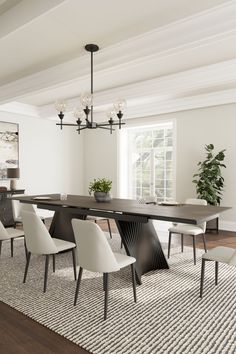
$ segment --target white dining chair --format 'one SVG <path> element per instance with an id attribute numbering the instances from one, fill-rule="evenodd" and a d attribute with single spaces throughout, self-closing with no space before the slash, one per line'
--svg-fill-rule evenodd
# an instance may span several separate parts
<path id="1" fill-rule="evenodd" d="M 72 224 L 77 246 L 78 264 L 80 266 L 74 300 L 74 305 L 76 305 L 82 277 L 83 269 L 93 272 L 103 273 L 103 287 L 105 291 L 104 314 L 104 321 L 107 317 L 108 303 L 108 293 L 109 273 L 118 271 L 122 268 L 130 265 L 132 277 L 134 302 L 137 302 L 136 291 L 136 286 L 134 266 L 136 259 L 126 255 L 113 252 L 104 233 L 98 225 L 89 221 L 76 219 L 72 219 Z"/>
<path id="2" fill-rule="evenodd" d="M 173 234 L 180 234 L 181 236 L 181 251 L 182 253 L 184 248 L 183 243 L 183 239 L 184 235 L 187 235 L 192 236 L 193 240 L 193 251 L 194 265 L 196 265 L 196 241 L 195 237 L 201 235 L 203 240 L 205 252 L 207 252 L 206 240 L 205 236 L 206 226 L 206 222 L 203 223 L 198 225 L 184 224 L 176 224 L 169 228 L 168 254 L 168 258 L 170 257 L 171 239 Z M 202 199 L 192 198 L 190 198 L 185 201 L 185 204 L 200 205 L 207 205 L 207 204 L 206 200 Z"/>
<path id="3" fill-rule="evenodd" d="M 16 200 L 12 200 L 12 206 L 13 218 L 15 226 L 15 228 L 17 224 L 22 224 L 22 218 L 21 213 L 24 208 L 24 210 L 33 211 L 33 210 L 36 212 L 34 207 L 33 204 L 31 204 L 21 203 L 20 201 Z M 39 216 L 44 223 L 45 223 L 45 217 L 40 215 Z M 28 196 L 25 194 L 20 194 L 16 196 L 18 197 L 25 196 Z"/>
<path id="4" fill-rule="evenodd" d="M 23 283 L 27 282 L 26 281 L 31 254 L 40 255 L 46 255 L 45 264 L 44 286 L 43 291 L 46 292 L 47 284 L 49 261 L 49 256 L 52 255 L 53 257 L 53 272 L 55 272 L 55 255 L 63 251 L 71 250 L 72 254 L 74 273 L 74 277 L 76 281 L 76 264 L 75 243 L 56 238 L 52 238 L 47 229 L 45 225 L 37 214 L 33 211 L 28 211 L 22 210 L 22 219 L 25 236 L 27 251 L 27 259 L 26 263 L 24 276 Z"/>
<path id="5" fill-rule="evenodd" d="M 24 239 L 24 231 L 13 228 L 5 228 L 1 221 L 0 222 L 0 256 L 1 254 L 2 245 L 3 241 L 9 241 L 10 239 L 11 251 L 11 257 L 13 257 L 14 249 L 14 239 L 16 238 L 23 237 L 23 241 Z"/>
<path id="6" fill-rule="evenodd" d="M 202 255 L 201 279 L 200 286 L 200 298 L 204 297 L 203 296 L 204 275 L 205 273 L 205 265 L 206 261 L 214 261 L 215 263 L 215 285 L 218 285 L 218 283 L 219 263 L 222 263 L 233 266 L 236 266 L 236 249 L 231 248 L 227 247 L 220 246 L 212 249 Z"/>

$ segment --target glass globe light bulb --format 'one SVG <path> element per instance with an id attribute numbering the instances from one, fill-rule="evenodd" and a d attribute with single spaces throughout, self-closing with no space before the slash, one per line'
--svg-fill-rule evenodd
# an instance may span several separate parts
<path id="1" fill-rule="evenodd" d="M 85 114 L 83 110 L 79 109 L 75 109 L 73 113 L 74 117 L 77 119 L 81 119 L 81 120 L 85 118 Z"/>
<path id="2" fill-rule="evenodd" d="M 112 118 L 112 119 L 116 118 L 116 111 L 112 110 L 109 110 L 109 112 L 108 110 L 106 114 L 108 119 Z"/>
<path id="3" fill-rule="evenodd" d="M 65 112 L 67 104 L 68 103 L 64 100 L 59 100 L 55 102 L 55 106 L 56 110 L 60 113 L 61 112 Z"/>
<path id="4" fill-rule="evenodd" d="M 93 104 L 93 95 L 90 93 L 85 93 L 81 95 L 80 98 L 81 103 L 83 107 L 88 107 L 90 108 Z"/>
<path id="5" fill-rule="evenodd" d="M 114 104 L 114 108 L 116 112 L 123 111 L 124 111 L 125 107 L 126 109 L 127 104 L 125 99 L 123 99 L 119 98 Z"/>

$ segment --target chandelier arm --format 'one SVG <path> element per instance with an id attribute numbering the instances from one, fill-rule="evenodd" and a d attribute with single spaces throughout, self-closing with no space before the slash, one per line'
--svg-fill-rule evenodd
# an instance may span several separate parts
<path id="1" fill-rule="evenodd" d="M 97 125 L 97 128 L 108 130 L 111 130 L 111 128 L 110 127 L 106 127 L 102 125 L 103 126 Z M 112 129 L 113 132 L 115 130 L 113 129 Z"/>
<path id="2" fill-rule="evenodd" d="M 117 126 L 121 124 L 121 125 L 125 125 L 127 123 L 121 122 L 122 123 L 116 122 L 115 121 L 111 124 L 113 125 L 117 125 Z M 97 126 L 105 126 L 103 127 L 108 126 L 110 126 L 110 123 L 103 123 L 105 124 L 101 123 L 99 124 L 98 122 Z"/>
<path id="3" fill-rule="evenodd" d="M 56 123 L 56 125 L 63 126 L 77 126 L 77 124 L 69 123 L 61 123 L 63 124 L 59 123 Z"/>

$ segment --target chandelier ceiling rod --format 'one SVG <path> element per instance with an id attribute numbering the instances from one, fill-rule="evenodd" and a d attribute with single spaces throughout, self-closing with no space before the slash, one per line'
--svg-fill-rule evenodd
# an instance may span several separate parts
<path id="1" fill-rule="evenodd" d="M 80 99 L 84 110 L 78 109 L 74 110 L 74 117 L 77 118 L 76 123 L 63 123 L 64 113 L 66 109 L 66 101 L 60 101 L 56 102 L 55 107 L 58 112 L 58 116 L 61 122 L 55 125 L 59 125 L 61 129 L 65 126 L 77 126 L 77 131 L 80 135 L 80 131 L 86 129 L 97 129 L 97 128 L 109 130 L 112 135 L 113 126 L 118 126 L 121 130 L 121 126 L 125 124 L 121 120 L 123 116 L 123 111 L 126 106 L 126 101 L 123 99 L 118 99 L 116 103 L 113 105 L 113 109 L 106 113 L 109 119 L 107 123 L 98 123 L 94 122 L 93 117 L 94 110 L 93 101 L 93 96 L 94 92 L 93 83 L 93 77 L 94 73 L 93 66 L 93 53 L 98 51 L 99 49 L 98 45 L 94 44 L 88 44 L 85 46 L 85 50 L 91 53 L 91 59 L 90 78 L 91 82 L 90 89 L 90 93 L 81 94 Z M 82 124 L 82 119 L 85 118 L 85 124 Z M 117 116 L 118 121 L 113 119 Z"/>

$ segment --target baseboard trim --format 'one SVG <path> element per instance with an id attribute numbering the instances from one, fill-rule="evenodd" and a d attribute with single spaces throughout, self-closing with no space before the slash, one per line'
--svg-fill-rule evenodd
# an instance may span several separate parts
<path id="1" fill-rule="evenodd" d="M 229 231 L 236 232 L 236 222 L 230 221 L 219 220 L 219 228 L 220 230 L 224 230 Z"/>

